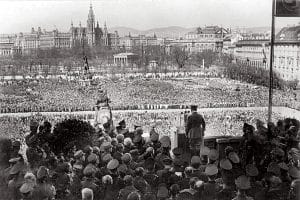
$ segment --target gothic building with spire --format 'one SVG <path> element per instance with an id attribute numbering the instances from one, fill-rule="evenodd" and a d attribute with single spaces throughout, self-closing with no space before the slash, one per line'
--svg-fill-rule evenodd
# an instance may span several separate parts
<path id="1" fill-rule="evenodd" d="M 81 22 L 79 23 L 79 27 L 75 27 L 73 26 L 73 22 L 71 22 L 71 26 L 70 30 L 71 36 L 71 45 L 73 46 L 79 43 L 79 44 L 86 43 L 90 46 L 93 46 L 100 45 L 104 42 L 102 42 L 103 38 L 103 34 L 102 30 L 99 25 L 98 20 L 96 24 L 95 15 L 92 6 L 93 5 L 90 5 L 89 13 L 88 14 L 87 25 L 86 27 L 82 27 L 81 24 Z"/>

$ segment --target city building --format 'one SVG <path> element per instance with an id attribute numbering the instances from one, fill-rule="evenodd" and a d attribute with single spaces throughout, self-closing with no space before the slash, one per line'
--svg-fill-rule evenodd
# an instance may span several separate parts
<path id="1" fill-rule="evenodd" d="M 119 45 L 120 48 L 125 48 L 126 50 L 130 50 L 134 48 L 134 47 L 138 47 L 145 46 L 143 47 L 149 46 L 153 46 L 162 45 L 161 40 L 158 40 L 155 34 L 152 36 L 139 35 L 137 36 L 131 36 L 130 32 L 128 35 L 120 38 Z"/>
<path id="2" fill-rule="evenodd" d="M 120 54 L 116 54 L 112 57 L 114 57 L 114 64 L 118 66 L 129 66 L 135 64 L 135 63 L 138 59 L 138 55 L 133 53 L 118 53 Z"/>
<path id="3" fill-rule="evenodd" d="M 300 26 L 294 26 L 292 27 L 286 27 L 280 30 L 280 32 L 276 35 L 275 39 L 274 50 L 274 71 L 284 80 L 289 81 L 296 80 L 300 80 Z M 257 38 L 246 38 L 237 42 L 234 55 L 236 62 L 248 65 L 250 67 L 262 67 L 269 70 L 270 46 L 270 39 L 261 37 Z"/>
<path id="4" fill-rule="evenodd" d="M 52 31 L 42 31 L 39 26 L 37 31 L 32 27 L 31 32 L 27 33 L 23 33 L 8 35 L 0 35 L 0 55 L 1 57 L 5 56 L 9 57 L 16 53 L 21 54 L 29 54 L 36 51 L 38 49 L 61 48 L 71 48 L 76 45 L 80 45 L 86 44 L 90 46 L 100 46 L 117 47 L 119 44 L 119 37 L 117 32 L 109 33 L 105 23 L 104 28 L 104 34 L 100 27 L 98 21 L 96 24 L 95 15 L 93 11 L 92 5 L 90 5 L 86 27 L 82 27 L 80 22 L 78 27 L 73 26 L 73 22 L 71 22 L 71 26 L 68 32 L 61 32 L 56 29 Z"/>
<path id="5" fill-rule="evenodd" d="M 203 28 L 198 27 L 195 31 L 187 33 L 184 38 L 172 41 L 170 45 L 173 46 L 177 46 L 184 47 L 188 52 L 193 53 L 201 52 L 204 50 L 211 50 L 217 52 L 218 52 L 222 51 L 223 45 L 223 39 L 225 35 L 229 33 L 229 30 L 227 30 L 221 27 L 215 26 L 207 26 Z"/>

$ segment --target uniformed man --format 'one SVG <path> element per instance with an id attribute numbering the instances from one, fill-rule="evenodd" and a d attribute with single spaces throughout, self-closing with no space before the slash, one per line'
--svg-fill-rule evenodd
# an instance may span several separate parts
<path id="1" fill-rule="evenodd" d="M 133 186 L 133 177 L 130 175 L 126 175 L 124 178 L 125 188 L 121 189 L 119 193 L 118 200 L 127 200 L 128 195 L 132 192 L 135 192 L 139 191 Z"/>
<path id="2" fill-rule="evenodd" d="M 49 169 L 44 166 L 40 166 L 37 172 L 37 185 L 34 189 L 32 193 L 32 199 L 35 200 L 47 199 L 50 200 L 54 199 L 56 194 L 56 190 L 54 186 L 53 185 L 49 183 L 48 179 L 49 175 Z"/>
<path id="3" fill-rule="evenodd" d="M 201 147 L 201 144 L 204 137 L 204 132 L 206 127 L 205 122 L 203 116 L 197 113 L 197 106 L 193 105 L 191 107 L 191 111 L 192 113 L 187 117 L 186 130 L 186 135 L 189 140 L 189 143 L 192 155 L 198 155 L 200 151 Z"/>
<path id="4" fill-rule="evenodd" d="M 204 195 L 206 198 L 207 199 L 212 200 L 216 198 L 217 194 L 220 190 L 221 189 L 219 185 L 215 182 L 218 173 L 218 169 L 216 165 L 214 164 L 208 164 L 205 170 L 205 174 L 208 176 L 208 182 L 206 183 L 204 183 Z"/>
<path id="5" fill-rule="evenodd" d="M 251 188 L 250 183 L 250 182 L 248 177 L 244 175 L 240 176 L 235 180 L 235 182 L 236 186 L 238 190 L 237 194 L 235 198 L 232 199 L 234 200 L 255 200 L 251 197 L 247 196 L 246 191 Z"/>

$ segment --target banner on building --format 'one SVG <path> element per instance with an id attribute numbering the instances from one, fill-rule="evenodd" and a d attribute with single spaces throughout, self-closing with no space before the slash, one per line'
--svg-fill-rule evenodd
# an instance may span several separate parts
<path id="1" fill-rule="evenodd" d="M 276 9 L 275 16 L 278 17 L 300 17 L 300 0 L 276 0 Z"/>

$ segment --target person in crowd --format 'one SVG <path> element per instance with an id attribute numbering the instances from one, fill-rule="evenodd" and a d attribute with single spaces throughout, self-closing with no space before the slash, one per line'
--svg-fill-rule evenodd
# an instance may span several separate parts
<path id="1" fill-rule="evenodd" d="M 204 118 L 203 117 L 203 116 L 197 113 L 197 106 L 193 105 L 191 107 L 191 113 L 187 118 L 186 126 L 186 130 L 185 130 L 187 138 L 189 139 L 189 143 L 192 154 L 193 155 L 197 155 L 201 148 L 201 144 L 203 139 L 204 139 L 204 132 L 206 127 Z"/>

